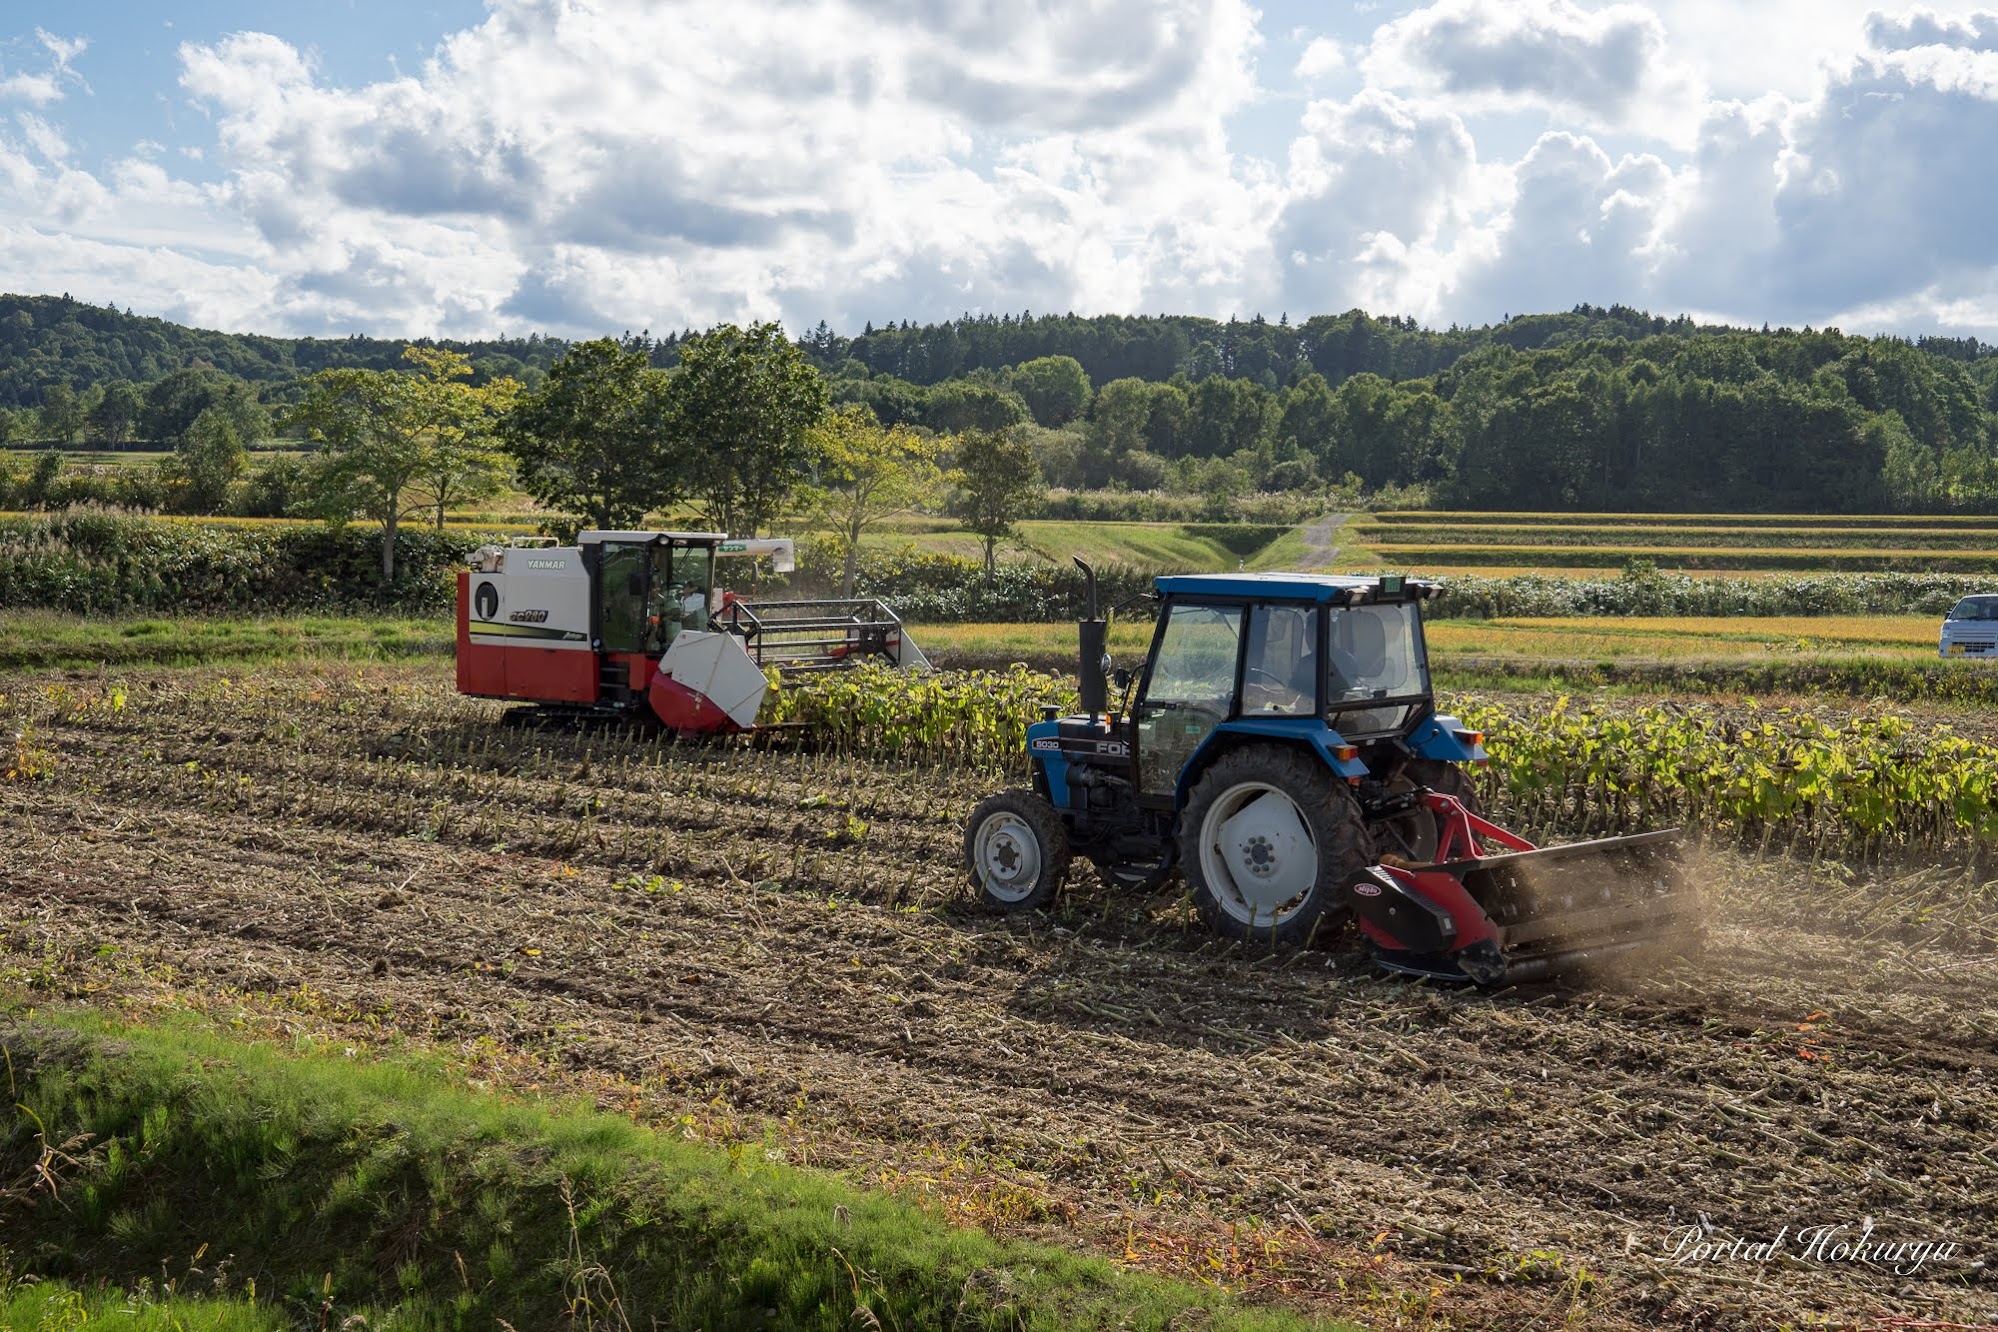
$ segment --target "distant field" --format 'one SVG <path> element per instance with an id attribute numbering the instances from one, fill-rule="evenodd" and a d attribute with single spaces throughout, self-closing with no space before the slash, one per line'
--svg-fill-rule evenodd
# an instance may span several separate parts
<path id="1" fill-rule="evenodd" d="M 1455 655 L 1505 656 L 1544 661 L 1600 661 L 1793 657 L 1862 653 L 1935 657 L 1939 620 L 1926 616 L 1874 617 L 1743 617 L 1718 620 L 1700 617 L 1626 617 L 1433 622 L 1426 629 L 1432 656 L 1441 661 Z"/>
<path id="2" fill-rule="evenodd" d="M 1940 622 L 1929 616 L 1876 617 L 1617 617 L 1430 622 L 1425 633 L 1433 660 L 1444 669 L 1456 658 L 1508 658 L 1524 664 L 1787 660 L 1864 655 L 1934 658 Z M 998 664 L 1016 660 L 1051 669 L 1070 669 L 1076 641 L 1071 624 L 964 624 L 910 627 L 917 644 L 947 665 Z M 1120 664 L 1137 667 L 1146 655 L 1154 626 L 1146 620 L 1119 619 L 1112 624 L 1109 648 Z"/>
<path id="3" fill-rule="evenodd" d="M 1650 561 L 1660 572 L 1734 576 L 1904 572 L 1998 575 L 1998 515 L 1931 516 L 1473 513 L 1400 511 L 1353 515 L 1343 527 L 1338 569 L 1395 568 L 1424 573 L 1505 577 L 1534 574 L 1579 578 L 1618 577 L 1628 561 Z"/>
<path id="4" fill-rule="evenodd" d="M 1095 564 L 1116 564 L 1163 571 L 1207 572 L 1257 566 L 1265 550 L 1295 530 L 1277 525 L 1029 520 L 1019 524 L 1020 539 L 1002 543 L 998 553 L 1002 560 L 1066 565 L 1075 556 Z M 882 551 L 910 546 L 922 553 L 946 554 L 967 559 L 983 559 L 983 539 L 949 519 L 919 517 L 900 520 L 862 539 L 864 546 Z"/>

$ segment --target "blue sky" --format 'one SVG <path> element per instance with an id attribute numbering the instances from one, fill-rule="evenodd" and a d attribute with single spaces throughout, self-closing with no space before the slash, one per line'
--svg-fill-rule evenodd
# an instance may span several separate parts
<path id="1" fill-rule="evenodd" d="M 15 0 L 0 17 L 0 290 L 70 293 L 212 328 L 297 334 L 590 334 L 776 316 L 795 328 L 1010 309 L 1305 316 L 1357 307 L 1445 325 L 1595 301 L 1746 323 L 1833 324 L 1855 331 L 1972 333 L 1998 342 L 1998 171 L 1998 14 L 1943 0 L 1915 10 L 1868 0 L 1338 0 L 1041 0 L 335 0 L 311 7 L 223 0 L 171 5 Z"/>

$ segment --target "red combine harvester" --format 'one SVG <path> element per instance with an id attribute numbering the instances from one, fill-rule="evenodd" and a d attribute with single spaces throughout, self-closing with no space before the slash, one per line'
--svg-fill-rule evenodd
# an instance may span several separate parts
<path id="1" fill-rule="evenodd" d="M 556 546 L 551 539 L 527 538 L 481 547 L 459 577 L 457 608 L 457 687 L 466 695 L 534 703 L 539 713 L 655 722 L 681 736 L 725 734 L 751 729 L 767 687 L 766 667 L 794 674 L 877 661 L 903 669 L 927 669 L 928 663 L 889 608 L 872 599 L 754 602 L 715 592 L 715 568 L 718 558 L 770 556 L 778 573 L 795 567 L 791 539 L 736 540 L 714 532 L 584 531 L 575 546 Z"/>

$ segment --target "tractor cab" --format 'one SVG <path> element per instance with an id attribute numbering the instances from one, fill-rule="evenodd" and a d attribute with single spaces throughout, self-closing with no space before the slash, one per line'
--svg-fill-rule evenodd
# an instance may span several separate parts
<path id="1" fill-rule="evenodd" d="M 1435 710 L 1420 608 L 1440 587 L 1398 575 L 1367 578 L 1304 574 L 1189 575 L 1157 578 L 1161 613 L 1141 672 L 1115 671 L 1120 706 L 1111 708 L 1105 621 L 1097 613 L 1094 577 L 1084 565 L 1090 606 L 1080 628 L 1080 715 L 1048 715 L 1027 729 L 1033 789 L 998 793 L 974 809 L 965 832 L 965 868 L 985 903 L 1003 911 L 1037 907 L 1058 889 L 1073 854 L 1088 857 L 1108 883 L 1147 889 L 1180 871 L 1209 925 L 1228 937 L 1282 945 L 1308 942 L 1321 926 L 1353 916 L 1385 966 L 1422 975 L 1496 985 L 1686 937 L 1694 919 L 1669 831 L 1544 850 L 1486 821 L 1465 766 L 1487 761 L 1481 735 Z"/>
<path id="2" fill-rule="evenodd" d="M 1393 579 L 1371 580 L 1260 575 L 1194 576 L 1160 579 L 1161 617 L 1130 714 L 1129 731 L 1142 794 L 1157 800 L 1174 800 L 1194 765 L 1193 761 L 1220 732 L 1233 735 L 1287 735 L 1326 746 L 1401 734 L 1432 702 L 1419 605 L 1432 586 Z M 1475 757 L 1461 745 L 1447 745 L 1436 757 L 1454 762 Z"/>

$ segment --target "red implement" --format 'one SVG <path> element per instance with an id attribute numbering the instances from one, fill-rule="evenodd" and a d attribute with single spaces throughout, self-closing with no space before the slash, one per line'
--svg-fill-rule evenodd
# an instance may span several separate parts
<path id="1" fill-rule="evenodd" d="M 1354 915 L 1383 967 L 1408 974 L 1495 986 L 1590 970 L 1639 953 L 1680 954 L 1697 946 L 1701 911 L 1679 863 L 1677 829 L 1542 849 L 1472 813 L 1454 797 L 1429 792 L 1422 799 L 1440 827 L 1435 863 L 1419 865 L 1394 860 L 1374 866 L 1350 887 Z"/>

